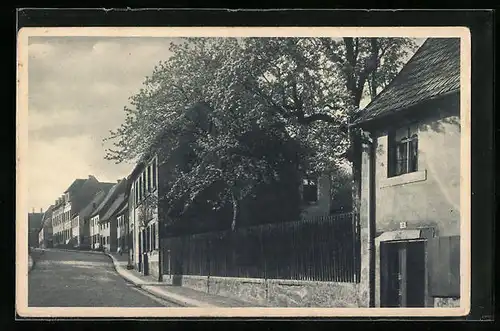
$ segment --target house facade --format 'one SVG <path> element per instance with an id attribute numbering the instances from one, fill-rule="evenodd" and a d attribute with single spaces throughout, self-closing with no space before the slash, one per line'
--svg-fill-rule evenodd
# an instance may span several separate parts
<path id="1" fill-rule="evenodd" d="M 302 218 L 309 218 L 317 216 L 324 216 L 330 214 L 331 196 L 330 192 L 331 188 L 331 178 L 327 173 L 320 176 L 314 176 L 303 178 L 300 188 L 302 204 Z"/>
<path id="2" fill-rule="evenodd" d="M 90 233 L 90 239 L 91 243 L 90 248 L 94 250 L 96 249 L 100 249 L 101 247 L 100 243 L 101 243 L 100 233 L 99 218 L 99 214 L 98 214 L 91 216 L 89 223 L 90 223 L 89 231 Z"/>
<path id="3" fill-rule="evenodd" d="M 391 83 L 363 110 L 350 129 L 359 131 L 355 161 L 356 202 L 362 238 L 361 253 L 362 282 L 361 301 L 366 305 L 381 307 L 438 307 L 459 305 L 460 289 L 460 140 L 460 39 L 431 38 L 426 40 Z"/>
<path id="4" fill-rule="evenodd" d="M 116 215 L 117 223 L 116 221 L 117 231 L 116 229 L 117 237 L 117 245 L 121 250 L 123 252 L 129 252 L 129 245 L 131 241 L 131 236 L 134 232 L 130 233 L 128 220 L 129 216 L 128 205 L 128 195 L 122 208 L 117 211 Z"/>
<path id="5" fill-rule="evenodd" d="M 118 239 L 117 235 L 118 225 L 117 212 L 121 210 L 127 201 L 127 196 L 124 192 L 116 196 L 106 213 L 99 219 L 99 223 L 101 238 L 106 242 L 103 242 L 104 248 L 108 251 L 112 252 L 116 252 L 118 247 Z"/>
<path id="6" fill-rule="evenodd" d="M 133 227 L 133 234 L 132 239 L 133 243 L 133 264 L 136 269 L 144 274 L 150 274 L 159 278 L 161 272 L 159 243 L 160 239 L 159 232 L 158 201 L 158 158 L 154 156 L 139 163 L 129 177 L 130 184 L 129 189 L 128 214 L 129 225 Z"/>

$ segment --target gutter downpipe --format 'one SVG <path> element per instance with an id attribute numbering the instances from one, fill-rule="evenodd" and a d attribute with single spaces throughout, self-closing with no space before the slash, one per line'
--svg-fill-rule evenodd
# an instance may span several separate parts
<path id="1" fill-rule="evenodd" d="M 376 221 L 375 216 L 376 210 L 375 187 L 375 143 L 370 133 L 364 131 L 365 134 L 368 154 L 368 164 L 369 162 L 368 170 L 368 243 L 369 265 L 369 307 L 375 307 L 375 267 L 376 265 L 375 238 Z"/>

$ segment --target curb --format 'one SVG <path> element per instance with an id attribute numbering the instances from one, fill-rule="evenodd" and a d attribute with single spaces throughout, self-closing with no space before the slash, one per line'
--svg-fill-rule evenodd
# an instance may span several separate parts
<path id="1" fill-rule="evenodd" d="M 101 251 L 83 250 L 68 249 L 56 248 L 50 248 L 48 249 L 44 249 L 47 251 L 59 251 L 76 252 L 84 253 L 97 254 L 107 254 Z"/>
<path id="2" fill-rule="evenodd" d="M 160 282 L 155 283 L 151 283 L 145 282 L 139 278 L 133 275 L 128 274 L 123 268 L 119 266 L 117 260 L 110 254 L 106 253 L 104 254 L 112 259 L 114 267 L 116 271 L 121 277 L 140 288 L 153 295 L 160 298 L 174 303 L 186 307 L 218 307 L 213 305 L 203 302 L 185 297 L 176 294 L 170 293 L 166 293 L 157 288 L 157 286 L 168 286 Z"/>

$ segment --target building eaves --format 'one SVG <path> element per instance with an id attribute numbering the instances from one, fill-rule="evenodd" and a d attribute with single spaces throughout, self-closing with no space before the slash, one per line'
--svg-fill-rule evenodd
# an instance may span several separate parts
<path id="1" fill-rule="evenodd" d="M 360 113 L 352 125 L 356 125 L 412 108 L 421 103 L 460 90 L 460 38 L 429 38 L 420 47 L 386 88 L 377 95 Z"/>

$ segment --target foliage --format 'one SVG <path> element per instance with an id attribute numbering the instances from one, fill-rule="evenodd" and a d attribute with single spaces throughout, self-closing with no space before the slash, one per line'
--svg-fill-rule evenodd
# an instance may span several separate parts
<path id="1" fill-rule="evenodd" d="M 269 141 L 284 142 L 295 141 L 297 159 L 287 161 L 296 165 L 300 171 L 319 173 L 338 169 L 344 162 L 349 150 L 348 123 L 355 114 L 367 85 L 372 95 L 391 80 L 402 65 L 401 59 L 414 45 L 412 40 L 404 38 L 200 38 L 185 38 L 182 43 L 171 44 L 172 57 L 157 66 L 140 91 L 131 98 L 131 107 L 125 107 L 126 120 L 116 131 L 109 132 L 115 147 L 108 150 L 107 158 L 119 162 L 138 159 L 161 149 L 163 153 L 160 162 L 168 162 L 181 150 L 185 157 L 184 162 L 172 162 L 167 191 L 164 198 L 173 209 L 184 212 L 211 187 L 218 185 L 217 193 L 210 202 L 215 210 L 232 201 L 233 209 L 233 227 L 238 214 L 239 202 L 253 193 L 260 184 L 280 181 L 279 165 L 263 152 L 265 145 L 257 146 L 262 132 L 273 137 Z"/>

